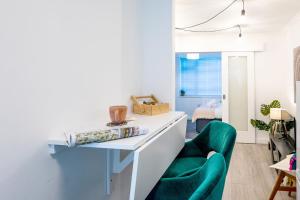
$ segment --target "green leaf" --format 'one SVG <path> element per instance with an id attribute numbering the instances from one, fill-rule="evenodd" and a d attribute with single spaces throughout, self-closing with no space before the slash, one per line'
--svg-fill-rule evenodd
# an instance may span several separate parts
<path id="1" fill-rule="evenodd" d="M 261 110 L 262 115 L 266 116 L 270 114 L 270 106 L 265 104 L 262 104 L 261 107 L 260 112 Z"/>
<path id="2" fill-rule="evenodd" d="M 279 101 L 277 100 L 273 100 L 269 106 L 271 107 L 269 108 L 281 108 L 281 105 Z"/>
<path id="3" fill-rule="evenodd" d="M 251 118 L 250 122 L 253 127 L 256 127 L 256 120 L 252 119 Z"/>
<path id="4" fill-rule="evenodd" d="M 262 115 L 267 116 L 270 114 L 270 109 L 273 108 L 280 108 L 281 106 L 279 101 L 277 100 L 273 100 L 269 105 L 265 104 L 262 104 L 261 107 L 260 112 L 261 110 Z"/>
<path id="5" fill-rule="evenodd" d="M 251 119 L 250 122 L 252 126 L 259 129 L 260 130 L 267 131 L 271 130 L 270 129 L 273 125 L 275 121 L 272 120 L 268 123 L 265 122 L 261 120 Z M 262 115 L 267 116 L 270 114 L 270 109 L 273 108 L 281 108 L 280 102 L 277 100 L 273 100 L 269 105 L 265 104 L 262 104 L 260 110 L 262 114 Z"/>
<path id="6" fill-rule="evenodd" d="M 251 119 L 250 123 L 251 123 L 253 127 L 258 128 L 260 130 L 269 131 L 270 129 L 270 125 L 261 120 L 257 120 Z"/>

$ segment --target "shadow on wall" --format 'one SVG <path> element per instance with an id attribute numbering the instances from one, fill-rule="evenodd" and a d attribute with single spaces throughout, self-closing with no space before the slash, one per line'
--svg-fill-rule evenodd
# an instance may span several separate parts
<path id="1" fill-rule="evenodd" d="M 87 200 L 102 199 L 106 199 L 105 189 L 106 163 L 105 157 L 106 155 L 106 151 L 101 149 L 95 149 L 73 148 L 53 156 L 53 158 L 57 161 L 59 168 L 59 173 L 61 176 L 59 181 L 60 185 L 59 187 L 60 195 L 61 200 L 68 200 L 83 199 Z"/>
<path id="2" fill-rule="evenodd" d="M 53 156 L 47 154 L 46 144 L 41 144 L 37 149 L 36 153 L 26 158 L 17 158 L 21 160 L 24 159 L 22 166 L 18 166 L 13 175 L 8 179 L 0 179 L 0 183 L 5 186 L 0 189 L 1 199 L 14 199 L 33 200 L 37 199 L 70 200 L 83 200 L 107 199 L 105 192 L 105 151 L 97 149 L 88 149 L 80 148 L 68 149 Z"/>

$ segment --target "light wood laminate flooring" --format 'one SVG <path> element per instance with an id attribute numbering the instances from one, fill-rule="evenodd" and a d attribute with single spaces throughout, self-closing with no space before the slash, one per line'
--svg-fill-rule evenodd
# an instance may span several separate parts
<path id="1" fill-rule="evenodd" d="M 233 152 L 231 161 L 229 169 L 227 176 L 225 187 L 223 195 L 223 200 L 268 200 L 270 192 L 271 192 L 277 176 L 276 171 L 268 167 L 271 165 L 271 157 L 267 145 L 255 144 L 236 144 Z M 295 199 L 296 194 L 292 193 L 292 198 L 288 196 L 288 192 L 278 192 L 276 196 L 275 195 L 275 200 L 290 200 Z"/>

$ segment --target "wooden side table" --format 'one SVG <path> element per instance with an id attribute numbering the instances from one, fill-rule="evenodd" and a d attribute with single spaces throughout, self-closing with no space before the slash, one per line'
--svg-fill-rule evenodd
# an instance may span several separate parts
<path id="1" fill-rule="evenodd" d="M 289 197 L 291 194 L 291 192 L 296 192 L 296 186 L 290 185 L 292 186 L 281 186 L 282 183 L 284 178 L 287 177 L 291 178 L 296 184 L 296 177 L 295 170 L 289 170 L 289 164 L 292 154 L 287 156 L 285 156 L 287 157 L 283 160 L 269 167 L 276 169 L 277 171 L 278 169 L 278 176 L 276 181 L 274 185 L 271 193 L 269 197 L 269 200 L 273 200 L 278 190 L 279 191 L 284 191 L 289 192 Z"/>
<path id="2" fill-rule="evenodd" d="M 294 175 L 287 173 L 284 171 L 279 170 L 278 176 L 276 182 L 270 195 L 269 200 L 273 200 L 278 190 L 279 191 L 285 191 L 289 192 L 289 197 L 291 194 L 291 192 L 296 192 L 296 186 L 281 186 L 281 184 L 283 181 L 284 177 L 288 177 L 295 181 L 296 181 L 296 177 Z"/>

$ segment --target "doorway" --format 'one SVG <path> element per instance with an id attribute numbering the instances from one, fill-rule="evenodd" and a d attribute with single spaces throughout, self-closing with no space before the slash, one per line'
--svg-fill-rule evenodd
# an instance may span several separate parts
<path id="1" fill-rule="evenodd" d="M 223 105 L 222 116 L 222 120 L 234 126 L 237 130 L 237 142 L 244 143 L 255 143 L 255 129 L 250 123 L 250 119 L 255 118 L 255 104 L 254 81 L 254 52 L 222 52 L 222 92 L 223 94 L 222 99 Z"/>
<path id="2" fill-rule="evenodd" d="M 182 52 L 176 54 L 176 99 L 175 104 L 176 110 L 186 112 L 188 115 L 187 135 L 194 133 L 200 132 L 203 127 L 212 120 L 221 120 L 233 125 L 237 130 L 237 142 L 246 143 L 255 143 L 255 130 L 250 123 L 250 119 L 254 117 L 255 112 L 254 85 L 254 52 L 211 52 L 207 53 L 201 52 Z"/>

